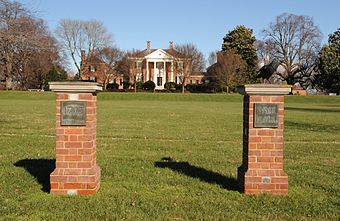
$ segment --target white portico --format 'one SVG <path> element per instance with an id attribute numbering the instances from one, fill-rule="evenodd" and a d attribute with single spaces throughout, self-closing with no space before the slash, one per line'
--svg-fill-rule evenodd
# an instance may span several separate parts
<path id="1" fill-rule="evenodd" d="M 145 55 L 146 65 L 146 81 L 150 80 L 156 83 L 156 89 L 164 89 L 164 84 L 167 82 L 173 82 L 174 80 L 174 57 L 162 49 L 157 49 L 157 50 L 153 52 L 146 56 Z"/>

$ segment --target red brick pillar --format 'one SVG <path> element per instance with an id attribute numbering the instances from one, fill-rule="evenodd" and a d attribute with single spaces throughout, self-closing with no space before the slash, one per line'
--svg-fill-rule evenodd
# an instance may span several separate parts
<path id="1" fill-rule="evenodd" d="M 241 191 L 247 194 L 256 194 L 267 193 L 277 195 L 288 195 L 288 175 L 284 172 L 283 153 L 284 140 L 283 136 L 284 122 L 284 95 L 291 91 L 291 87 L 286 85 L 273 85 L 259 84 L 257 85 L 246 85 L 238 90 L 244 95 L 243 134 L 243 162 L 238 171 L 238 180 Z"/>
<path id="2" fill-rule="evenodd" d="M 99 84 L 91 82 L 49 82 L 50 89 L 56 93 L 56 169 L 51 173 L 50 178 L 51 194 L 70 195 L 76 195 L 95 194 L 98 190 L 100 186 L 100 169 L 96 162 L 96 118 L 97 110 L 96 105 L 97 99 L 96 92 L 103 90 Z"/>

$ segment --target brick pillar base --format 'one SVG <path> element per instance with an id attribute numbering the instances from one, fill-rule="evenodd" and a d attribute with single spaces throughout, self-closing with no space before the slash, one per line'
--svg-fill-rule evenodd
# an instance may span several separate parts
<path id="1" fill-rule="evenodd" d="M 243 142 L 243 163 L 238 169 L 238 180 L 241 190 L 246 194 L 256 194 L 267 193 L 277 195 L 284 195 L 288 194 L 288 175 L 284 172 L 283 155 L 283 149 L 284 141 L 283 137 L 284 107 L 284 98 L 283 94 L 291 88 L 268 85 L 247 85 L 244 89 L 246 93 L 244 97 Z M 277 115 L 277 126 L 268 127 L 264 126 L 256 126 L 254 122 L 255 118 L 254 110 L 255 104 L 274 105 Z M 262 112 L 266 114 L 266 110 Z M 251 90 L 255 88 L 255 91 Z"/>
<path id="2" fill-rule="evenodd" d="M 56 84 L 50 84 L 51 90 L 57 91 L 56 108 L 56 169 L 51 173 L 50 178 L 51 194 L 70 195 L 81 195 L 94 194 L 100 189 L 100 169 L 96 162 L 96 102 L 97 100 L 96 91 L 91 89 L 95 83 L 73 82 L 56 82 Z M 69 101 L 74 102 L 78 102 L 85 106 L 85 123 L 82 125 L 62 125 L 61 109 L 62 105 Z M 77 84 L 72 91 L 66 91 L 65 86 Z"/>

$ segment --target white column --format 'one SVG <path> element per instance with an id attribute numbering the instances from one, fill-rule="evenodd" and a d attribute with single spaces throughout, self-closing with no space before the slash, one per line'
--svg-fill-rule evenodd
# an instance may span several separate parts
<path id="1" fill-rule="evenodd" d="M 157 76 L 156 69 L 157 69 L 156 65 L 156 61 L 154 61 L 154 79 L 153 80 L 157 87 Z"/>
<path id="2" fill-rule="evenodd" d="M 171 65 L 171 80 L 170 78 L 171 82 L 174 82 L 174 68 L 173 64 L 174 65 L 172 60 Z"/>
<path id="3" fill-rule="evenodd" d="M 145 81 L 148 81 L 149 79 L 149 70 L 148 61 L 146 58 L 146 77 Z"/>
<path id="4" fill-rule="evenodd" d="M 166 67 L 166 63 L 167 62 L 163 61 L 163 65 L 164 63 L 163 68 L 163 74 L 164 80 L 162 79 L 163 80 L 162 82 L 163 86 L 165 84 L 167 79 L 165 78 L 167 78 Z"/>

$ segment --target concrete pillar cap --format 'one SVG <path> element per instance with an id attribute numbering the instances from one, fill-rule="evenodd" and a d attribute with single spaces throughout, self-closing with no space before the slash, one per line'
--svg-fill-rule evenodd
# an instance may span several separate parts
<path id="1" fill-rule="evenodd" d="M 237 90 L 240 94 L 247 95 L 285 95 L 290 93 L 291 91 L 292 86 L 290 85 L 285 85 L 265 84 L 250 84 L 248 85 L 244 85 L 237 88 Z"/>
<path id="2" fill-rule="evenodd" d="M 98 92 L 103 90 L 102 86 L 100 83 L 94 82 L 71 81 L 69 82 L 49 82 L 49 87 L 51 91 L 58 92 L 80 93 L 93 93 Z"/>

